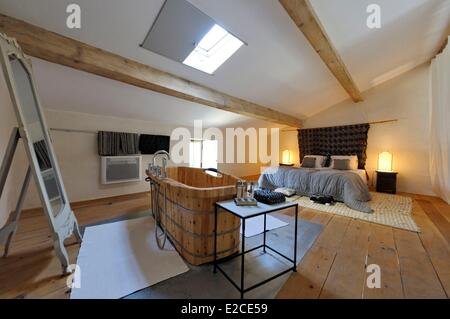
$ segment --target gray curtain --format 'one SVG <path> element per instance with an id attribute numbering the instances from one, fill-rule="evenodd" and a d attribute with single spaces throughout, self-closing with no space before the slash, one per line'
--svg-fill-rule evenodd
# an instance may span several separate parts
<path id="1" fill-rule="evenodd" d="M 100 156 L 111 156 L 130 155 L 134 155 L 139 153 L 138 147 L 139 145 L 139 138 L 138 134 L 132 133 L 111 132 L 99 131 L 98 134 L 98 152 Z"/>

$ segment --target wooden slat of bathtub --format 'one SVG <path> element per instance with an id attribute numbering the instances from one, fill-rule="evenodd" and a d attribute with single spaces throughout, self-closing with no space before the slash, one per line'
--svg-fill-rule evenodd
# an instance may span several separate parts
<path id="1" fill-rule="evenodd" d="M 189 262 L 196 265 L 212 261 L 214 249 L 214 206 L 215 202 L 233 198 L 235 194 L 235 177 L 225 175 L 221 178 L 216 178 L 204 173 L 202 169 L 180 168 L 174 168 L 169 171 L 169 176 L 176 176 L 180 180 L 176 181 L 171 179 L 159 180 L 160 185 L 159 199 L 163 209 L 166 195 L 167 199 L 167 218 L 162 220 L 172 238 L 177 249 L 184 258 Z M 237 252 L 240 239 L 240 219 L 227 213 L 218 213 L 218 233 L 223 235 L 218 236 L 217 251 L 226 251 L 221 258 Z M 212 188 L 195 188 L 194 185 L 209 186 Z M 182 185 L 182 181 L 190 186 Z M 228 183 L 232 185 L 221 186 Z"/>

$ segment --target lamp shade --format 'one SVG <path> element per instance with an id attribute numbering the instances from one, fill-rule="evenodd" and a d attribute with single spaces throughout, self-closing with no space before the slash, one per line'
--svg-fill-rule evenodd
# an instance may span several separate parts
<path id="1" fill-rule="evenodd" d="M 393 158 L 392 154 L 386 151 L 381 153 L 380 153 L 378 157 L 378 171 L 392 172 L 392 164 Z"/>
<path id="2" fill-rule="evenodd" d="M 292 160 L 293 156 L 292 155 L 292 151 L 288 150 L 284 150 L 282 153 L 282 164 L 292 164 Z"/>

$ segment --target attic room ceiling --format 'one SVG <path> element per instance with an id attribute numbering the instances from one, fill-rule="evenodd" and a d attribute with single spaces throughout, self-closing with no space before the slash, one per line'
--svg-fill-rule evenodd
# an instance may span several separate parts
<path id="1" fill-rule="evenodd" d="M 163 4 L 163 0 L 135 0 L 131 2 L 116 0 L 79 0 L 75 2 L 81 6 L 82 26 L 80 30 L 66 28 L 65 22 L 67 1 L 53 0 L 0 0 L 0 12 L 75 39 L 171 73 L 234 96 L 276 109 L 300 118 L 311 116 L 349 97 L 295 25 L 277 0 L 190 0 L 191 3 L 223 25 L 231 32 L 249 44 L 241 49 L 212 76 L 208 75 L 139 47 Z M 372 0 L 313 0 L 311 3 L 327 33 L 359 88 L 363 91 L 404 72 L 430 59 L 441 45 L 450 25 L 450 0 L 377 0 L 382 9 L 382 29 L 370 30 L 364 25 L 367 17 L 366 8 Z M 103 94 L 93 98 L 91 94 L 83 94 L 84 82 L 75 90 L 81 94 L 63 96 L 52 89 L 56 82 L 60 92 L 72 92 L 72 77 L 81 77 L 74 70 L 38 60 L 36 71 L 37 78 L 47 79 L 38 83 L 44 102 L 49 108 L 66 108 L 69 104 L 74 111 L 92 111 L 93 106 L 106 115 L 123 116 L 125 101 L 110 98 L 114 89 L 106 87 L 114 81 L 90 75 L 91 84 L 103 87 Z M 139 116 L 139 107 L 147 107 L 144 96 L 158 95 L 152 92 L 137 94 L 141 89 L 121 84 L 121 96 L 128 96 L 130 104 L 134 104 L 136 109 L 129 116 Z M 163 97 L 160 106 L 173 105 L 168 110 L 178 109 L 195 114 L 200 110 L 208 108 L 169 97 Z M 221 119 L 226 113 L 229 119 L 213 125 L 227 124 L 248 118 L 222 111 L 210 110 L 216 112 L 214 116 Z M 201 117 L 212 116 L 207 112 L 198 112 Z M 132 101 L 134 94 L 139 95 L 140 102 Z M 163 110 L 157 110 L 163 118 Z"/>
<path id="2" fill-rule="evenodd" d="M 192 126 L 195 120 L 203 120 L 204 127 L 225 127 L 230 124 L 244 126 L 267 127 L 276 126 L 271 123 L 253 119 L 233 113 L 178 99 L 162 94 L 147 90 L 95 75 L 38 59 L 32 58 L 33 68 L 38 85 L 39 93 L 47 109 L 86 113 L 142 120 L 163 124 L 178 126 Z"/>

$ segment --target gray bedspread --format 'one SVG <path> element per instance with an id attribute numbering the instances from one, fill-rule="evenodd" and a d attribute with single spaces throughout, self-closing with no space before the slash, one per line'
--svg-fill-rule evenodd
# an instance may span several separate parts
<path id="1" fill-rule="evenodd" d="M 371 196 L 368 187 L 357 173 L 343 171 L 327 170 L 321 170 L 301 168 L 278 168 L 272 167 L 265 170 L 259 179 L 258 183 L 260 188 L 273 190 L 277 188 L 284 187 L 295 189 L 298 195 L 306 196 L 310 197 L 316 195 L 332 196 L 335 200 L 343 202 L 352 209 L 371 214 L 372 210 L 367 202 L 371 200 Z"/>

